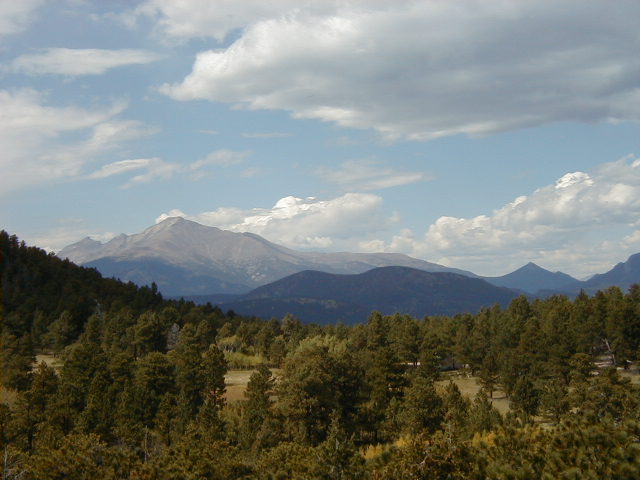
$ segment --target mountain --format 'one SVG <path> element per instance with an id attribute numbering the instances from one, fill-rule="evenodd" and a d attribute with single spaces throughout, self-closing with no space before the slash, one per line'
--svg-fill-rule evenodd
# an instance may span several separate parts
<path id="1" fill-rule="evenodd" d="M 533 294 L 542 290 L 569 291 L 579 288 L 580 281 L 562 272 L 551 272 L 531 262 L 518 269 L 508 274 L 498 277 L 484 277 L 485 280 L 493 285 L 520 290 L 528 293 Z"/>
<path id="2" fill-rule="evenodd" d="M 412 268 L 395 266 L 376 268 L 360 274 L 341 275 L 315 271 L 303 271 L 258 288 L 234 301 L 221 304 L 222 309 L 264 317 L 282 317 L 289 312 L 308 321 L 323 323 L 333 323 L 339 321 L 350 323 L 365 321 L 371 311 L 377 310 L 384 314 L 399 312 L 419 317 L 427 315 L 452 315 L 465 312 L 476 313 L 482 306 L 490 306 L 498 303 L 505 306 L 519 294 L 508 289 L 494 286 L 481 279 L 447 272 L 428 272 Z"/>
<path id="3" fill-rule="evenodd" d="M 619 287 L 624 290 L 628 289 L 633 284 L 640 283 L 640 253 L 629 256 L 626 262 L 619 263 L 606 273 L 600 274 L 596 274 L 584 283 L 586 292 L 594 292 L 614 285 Z"/>
<path id="4" fill-rule="evenodd" d="M 61 258 L 66 258 L 80 265 L 97 268 L 104 276 L 114 277 L 141 285 L 155 282 L 162 293 L 167 296 L 198 295 L 217 293 L 230 294 L 244 294 L 257 287 L 305 270 L 315 270 L 338 274 L 353 274 L 384 266 L 404 266 L 432 272 L 452 272 L 475 277 L 472 273 L 454 269 L 395 253 L 334 253 L 300 252 L 273 243 L 255 234 L 232 232 L 206 226 L 178 217 L 171 217 L 137 234 L 119 236 L 104 244 L 88 238 L 64 248 L 57 254 Z"/>

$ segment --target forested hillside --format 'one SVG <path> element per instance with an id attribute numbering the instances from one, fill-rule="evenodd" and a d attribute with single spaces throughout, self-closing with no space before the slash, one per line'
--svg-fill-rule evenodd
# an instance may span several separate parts
<path id="1" fill-rule="evenodd" d="M 634 285 L 627 294 L 616 288 L 570 300 L 562 295 L 533 301 L 518 296 L 506 309 L 497 306 L 472 314 L 418 318 L 372 312 L 366 323 L 350 327 L 338 324 L 321 327 L 290 317 L 262 321 L 187 302 L 165 301 L 155 290 L 103 279 L 93 270 L 84 269 L 22 244 L 2 231 L 0 236 L 3 305 L 0 341 L 1 382 L 0 439 L 3 479 L 376 479 L 589 478 L 632 479 L 640 477 L 640 393 L 624 369 L 635 370 L 640 340 L 640 287 Z M 243 401 L 227 402 L 224 375 L 230 367 L 253 368 Z M 476 377 L 484 388 L 471 399 L 457 387 L 456 378 Z M 492 396 L 508 397 L 509 410 L 505 415 L 492 406 Z M 36 354 L 56 354 L 55 362 L 34 364 Z"/>

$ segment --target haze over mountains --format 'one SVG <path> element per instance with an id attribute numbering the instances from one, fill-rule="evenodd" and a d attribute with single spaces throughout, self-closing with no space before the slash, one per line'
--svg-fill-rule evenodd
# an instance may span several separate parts
<path id="1" fill-rule="evenodd" d="M 321 323 L 334 323 L 338 321 L 348 324 L 359 321 L 363 322 L 374 309 L 384 314 L 402 313 L 420 318 L 426 315 L 452 315 L 465 312 L 477 312 L 480 308 L 498 303 L 504 307 L 519 294 L 513 290 L 494 286 L 481 279 L 448 272 L 428 272 L 406 267 L 379 267 L 360 274 L 343 275 L 312 271 L 304 271 L 258 288 L 232 301 L 223 304 L 226 309 L 231 309 L 243 315 L 254 315 L 266 318 L 274 317 L 280 318 L 289 313 L 306 320 Z"/>
<path id="2" fill-rule="evenodd" d="M 104 244 L 88 238 L 64 248 L 57 254 L 61 258 L 67 258 L 77 264 L 97 268 L 104 276 L 113 277 L 143 285 L 155 282 L 162 293 L 169 296 L 192 295 L 220 293 L 227 294 L 244 294 L 257 287 L 305 270 L 314 270 L 339 274 L 357 274 L 380 266 L 403 266 L 431 272 L 451 272 L 476 277 L 473 273 L 447 267 L 395 253 L 325 253 L 296 251 L 275 244 L 257 235 L 249 233 L 237 233 L 206 226 L 178 217 L 171 217 L 135 235 L 121 235 Z"/>
<path id="3" fill-rule="evenodd" d="M 556 293 L 575 295 L 582 289 L 590 293 L 615 285 L 624 289 L 640 281 L 640 254 L 634 255 L 608 272 L 594 276 L 587 281 L 580 281 L 562 272 L 551 272 L 531 263 L 501 277 L 480 277 L 472 273 L 393 253 L 334 253 L 300 252 L 275 244 L 255 234 L 229 232 L 176 217 L 165 220 L 139 234 L 118 236 L 105 244 L 86 238 L 60 251 L 57 256 L 85 266 L 97 268 L 103 275 L 142 285 L 156 283 L 163 295 L 214 303 L 242 314 L 266 317 L 281 317 L 290 312 L 310 322 L 363 321 L 373 309 L 386 313 L 399 312 L 417 316 L 474 312 L 484 306 L 505 305 L 519 294 L 545 296 Z"/>

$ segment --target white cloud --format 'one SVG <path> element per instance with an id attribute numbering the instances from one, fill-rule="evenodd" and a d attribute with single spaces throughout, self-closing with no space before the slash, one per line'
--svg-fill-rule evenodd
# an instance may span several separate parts
<path id="1" fill-rule="evenodd" d="M 205 157 L 192 163 L 190 166 L 190 170 L 198 170 L 206 166 L 229 166 L 236 165 L 243 162 L 246 157 L 250 155 L 250 151 L 234 151 L 225 149 L 221 149 L 210 153 Z"/>
<path id="2" fill-rule="evenodd" d="M 101 242 L 105 242 L 110 240 L 116 236 L 116 233 L 112 232 L 98 230 L 89 226 L 87 220 L 80 218 L 58 218 L 53 220 L 53 226 L 44 228 L 33 225 L 34 231 L 19 235 L 20 238 L 30 245 L 36 246 L 50 252 L 56 252 L 69 245 L 76 242 L 80 239 L 88 237 Z"/>
<path id="3" fill-rule="evenodd" d="M 17 58 L 11 63 L 10 70 L 16 72 L 20 72 L 32 75 L 39 75 L 52 74 L 73 76 L 84 75 L 100 75 L 113 68 L 130 65 L 150 63 L 159 59 L 159 55 L 150 51 L 129 49 L 112 50 L 98 49 L 47 48 L 37 53 L 23 55 Z"/>
<path id="4" fill-rule="evenodd" d="M 150 159 L 132 159 L 128 160 L 124 160 L 111 163 L 103 166 L 98 170 L 87 176 L 90 179 L 100 179 L 134 170 L 145 168 L 149 163 Z"/>
<path id="5" fill-rule="evenodd" d="M 118 161 L 103 165 L 101 168 L 86 176 L 87 179 L 101 179 L 138 170 L 144 170 L 144 173 L 133 176 L 127 182 L 123 184 L 122 188 L 129 188 L 138 184 L 146 183 L 160 179 L 169 179 L 178 174 L 189 174 L 192 180 L 198 180 L 207 175 L 207 166 L 231 166 L 242 162 L 250 153 L 222 149 L 210 153 L 204 158 L 185 165 L 174 162 L 169 162 L 157 157 L 152 158 L 130 159 Z"/>
<path id="6" fill-rule="evenodd" d="M 147 158 L 123 160 L 104 165 L 98 170 L 88 175 L 86 178 L 91 179 L 101 179 L 137 170 L 143 170 L 146 172 L 131 177 L 127 182 L 122 185 L 122 188 L 129 188 L 137 184 L 146 183 L 158 179 L 166 179 L 170 178 L 176 173 L 182 170 L 182 167 L 178 164 L 167 162 L 157 158 Z"/>
<path id="7" fill-rule="evenodd" d="M 0 2 L 0 36 L 5 35 L 15 34 L 20 32 L 27 28 L 32 19 L 33 13 L 40 5 L 44 3 L 44 0 L 4 0 Z"/>
<path id="8" fill-rule="evenodd" d="M 126 103 L 118 102 L 101 108 L 85 109 L 72 106 L 56 107 L 46 105 L 43 95 L 32 89 L 21 89 L 16 91 L 0 90 L 0 142 L 3 152 L 0 162 L 3 174 L 0 178 L 0 195 L 21 188 L 62 179 L 81 178 L 83 169 L 101 155 L 119 148 L 124 143 L 141 136 L 154 134 L 157 130 L 135 121 L 119 120 L 115 117 L 126 109 Z M 72 141 L 66 140 L 66 136 L 79 137 Z"/>
<path id="9" fill-rule="evenodd" d="M 170 35 L 182 38 L 212 36 L 220 40 L 238 28 L 241 36 L 227 48 L 200 52 L 190 73 L 181 83 L 161 86 L 161 91 L 177 100 L 205 99 L 231 103 L 253 109 L 289 110 L 295 117 L 317 119 L 352 128 L 374 129 L 388 139 L 427 140 L 455 134 L 478 135 L 557 122 L 640 121 L 640 91 L 637 73 L 640 68 L 640 31 L 637 27 L 640 3 L 630 0 L 613 2 L 562 0 L 548 3 L 532 0 L 489 2 L 466 0 L 455 2 L 404 2 L 401 7 L 392 0 L 369 2 L 308 2 L 299 8 L 299 2 L 216 2 L 215 8 L 205 2 L 148 2 L 144 8 L 156 15 L 157 26 Z"/>
<path id="10" fill-rule="evenodd" d="M 382 198 L 376 195 L 361 193 L 349 193 L 331 200 L 319 200 L 313 197 L 301 198 L 291 196 L 282 198 L 272 207 L 267 209 L 259 208 L 248 210 L 224 207 L 211 211 L 193 215 L 186 215 L 176 210 L 160 215 L 156 221 L 161 221 L 169 216 L 178 214 L 205 225 L 215 226 L 226 230 L 256 233 L 274 242 L 294 248 L 332 248 L 352 244 L 354 239 L 387 229 L 397 220 L 394 215 L 386 213 L 382 207 Z"/>
<path id="11" fill-rule="evenodd" d="M 181 171 L 182 169 L 181 165 L 164 161 L 159 158 L 146 159 L 147 163 L 144 168 L 145 168 L 146 172 L 132 177 L 129 181 L 122 186 L 122 188 L 129 188 L 135 185 L 143 183 L 147 183 L 157 179 L 169 179 L 176 173 Z"/>
<path id="12" fill-rule="evenodd" d="M 636 230 L 640 224 L 640 161 L 634 156 L 628 156 L 617 161 L 603 164 L 592 172 L 574 172 L 566 174 L 553 184 L 536 190 L 529 196 L 522 196 L 490 214 L 467 218 L 443 216 L 430 225 L 424 235 L 417 235 L 409 230 L 404 230 L 387 242 L 362 242 L 360 248 L 402 252 L 470 269 L 485 274 L 504 274 L 530 260 L 562 269 L 579 276 L 605 271 L 610 260 L 627 256 L 640 250 L 640 233 Z"/>
<path id="13" fill-rule="evenodd" d="M 428 178 L 423 172 L 407 172 L 397 171 L 390 167 L 384 166 L 379 162 L 368 159 L 362 159 L 358 160 L 350 160 L 343 163 L 340 168 L 318 168 L 315 173 L 331 182 L 339 185 L 346 190 L 353 191 L 366 191 L 384 189 L 428 180 Z"/>
<path id="14" fill-rule="evenodd" d="M 156 33 L 163 38 L 167 37 L 180 41 L 196 38 L 212 38 L 221 42 L 231 33 L 257 21 L 282 15 L 290 11 L 301 7 L 301 2 L 297 0 L 280 0 L 276 1 L 252 0 L 217 0 L 213 3 L 209 0 L 182 0 L 178 2 L 162 0 L 149 0 L 121 18 L 130 25 L 135 24 L 138 18 L 142 16 L 152 18 L 155 22 Z M 336 2 L 330 0 L 306 1 L 303 6 L 314 10 L 333 9 Z"/>

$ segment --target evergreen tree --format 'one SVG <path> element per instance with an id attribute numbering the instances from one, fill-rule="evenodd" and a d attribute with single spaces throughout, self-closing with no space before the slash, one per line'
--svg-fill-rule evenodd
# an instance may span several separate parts
<path id="1" fill-rule="evenodd" d="M 320 480 L 356 480 L 360 478 L 364 478 L 364 459 L 351 439 L 341 427 L 339 417 L 339 415 L 332 415 L 331 424 L 328 435 L 325 441 L 318 445 L 315 449 L 317 463 L 314 469 L 314 473 L 313 478 Z"/>
<path id="2" fill-rule="evenodd" d="M 484 433 L 492 431 L 503 423 L 502 416 L 493 406 L 485 394 L 481 391 L 476 395 L 470 408 L 467 423 L 468 436 L 472 436 L 477 433 Z"/>
<path id="3" fill-rule="evenodd" d="M 185 409 L 185 415 L 191 417 L 198 411 L 204 400 L 206 386 L 202 364 L 203 359 L 200 349 L 200 344 L 196 335 L 196 327 L 191 324 L 188 324 L 181 330 L 178 342 L 174 350 L 172 350 L 168 356 L 175 366 L 176 384 L 179 390 L 179 402 Z"/>
<path id="4" fill-rule="evenodd" d="M 444 412 L 442 400 L 436 391 L 432 382 L 422 376 L 414 376 L 409 387 L 406 388 L 400 416 L 400 423 L 404 432 L 414 435 L 424 432 L 432 433 L 439 428 L 444 416 Z"/>
<path id="5" fill-rule="evenodd" d="M 517 381 L 513 392 L 510 398 L 511 402 L 511 407 L 517 412 L 529 416 L 537 414 L 539 403 L 539 391 L 530 378 L 524 376 Z"/>
<path id="6" fill-rule="evenodd" d="M 3 328 L 0 322 L 0 385 L 10 389 L 25 390 L 29 387 L 29 374 L 34 359 L 30 339 L 26 336 L 18 338 L 10 332 L 8 328 Z"/>
<path id="7" fill-rule="evenodd" d="M 246 448 L 252 446 L 258 433 L 270 413 L 272 402 L 270 396 L 275 385 L 275 381 L 270 370 L 265 365 L 260 365 L 257 371 L 252 374 L 247 385 L 244 395 L 246 399 L 242 407 L 241 435 L 242 443 Z"/>
<path id="8" fill-rule="evenodd" d="M 226 390 L 225 377 L 228 367 L 228 363 L 224 356 L 223 352 L 218 348 L 216 344 L 211 344 L 204 354 L 201 363 L 201 369 L 204 381 L 205 394 L 204 395 L 205 400 L 211 402 L 219 408 L 223 407 L 226 401 L 224 397 Z"/>

